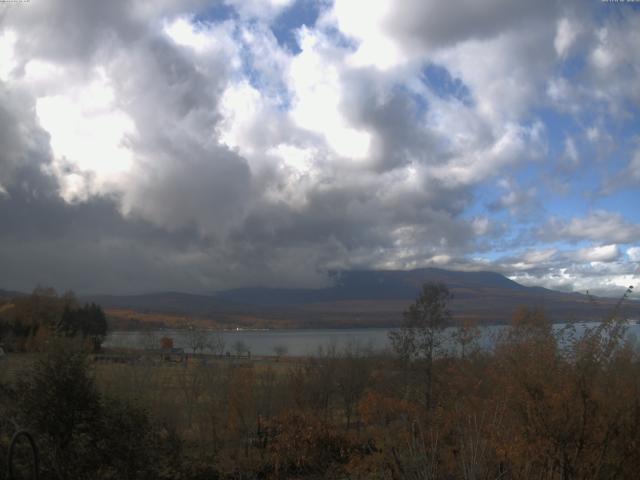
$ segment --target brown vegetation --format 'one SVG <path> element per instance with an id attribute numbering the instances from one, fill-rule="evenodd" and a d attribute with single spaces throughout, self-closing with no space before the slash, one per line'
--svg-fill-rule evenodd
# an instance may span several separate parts
<path id="1" fill-rule="evenodd" d="M 474 325 L 461 325 L 459 335 L 465 347 L 465 356 L 423 351 L 405 358 L 376 355 L 353 343 L 342 349 L 328 346 L 311 359 L 276 358 L 259 360 L 193 359 L 183 364 L 150 364 L 94 365 L 88 368 L 84 386 L 78 390 L 79 398 L 89 398 L 94 409 L 86 412 L 87 420 L 78 426 L 79 436 L 39 415 L 32 426 L 46 447 L 57 444 L 61 450 L 51 462 L 73 461 L 59 441 L 88 451 L 83 468 L 94 469 L 83 478 L 109 478 L 88 461 L 102 458 L 105 446 L 122 452 L 129 448 L 110 435 L 107 444 L 94 446 L 89 428 L 97 415 L 105 415 L 108 428 L 118 428 L 124 439 L 128 428 L 134 428 L 146 449 L 144 459 L 157 462 L 163 469 L 150 470 L 132 457 L 125 467 L 141 473 L 127 478 L 204 478 L 497 479 L 597 479 L 634 478 L 640 469 L 637 447 L 640 443 L 640 356 L 632 343 L 625 340 L 623 324 L 614 314 L 592 330 L 579 334 L 571 325 L 556 333 L 542 310 L 523 307 L 516 312 L 510 325 L 499 335 L 491 352 L 474 348 Z M 49 377 L 30 373 L 16 388 L 10 378 L 4 380 L 5 391 L 28 391 L 32 403 L 42 402 L 35 388 Z M 5 415 L 17 410 L 26 423 L 34 420 L 5 394 L 1 404 Z M 110 476 L 124 471 L 125 466 L 109 464 Z M 130 411 L 134 419 L 125 423 L 120 415 Z M 51 469 L 48 478 L 65 478 Z M 75 359 L 74 372 L 83 365 Z M 67 404 L 77 401 L 67 395 Z"/>

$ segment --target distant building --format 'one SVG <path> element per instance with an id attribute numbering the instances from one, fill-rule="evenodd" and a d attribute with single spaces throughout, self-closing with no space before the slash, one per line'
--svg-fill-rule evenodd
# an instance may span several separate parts
<path id="1" fill-rule="evenodd" d="M 186 356 L 185 352 L 183 348 L 176 348 L 172 347 L 170 348 L 162 348 L 160 351 L 160 355 L 162 360 L 167 361 L 177 362 L 181 362 L 185 360 Z"/>

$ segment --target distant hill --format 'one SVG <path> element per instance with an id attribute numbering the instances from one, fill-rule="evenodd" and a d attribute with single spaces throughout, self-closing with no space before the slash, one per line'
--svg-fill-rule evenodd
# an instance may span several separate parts
<path id="1" fill-rule="evenodd" d="M 455 295 L 451 307 L 455 318 L 472 319 L 482 323 L 507 323 L 518 305 L 542 307 L 554 321 L 601 319 L 613 307 L 617 299 L 598 299 L 599 306 L 594 306 L 585 295 L 554 291 L 539 287 L 526 287 L 495 272 L 462 272 L 431 268 L 406 271 L 376 271 L 370 270 L 335 272 L 331 274 L 332 286 L 316 289 L 250 287 L 217 292 L 211 295 L 201 295 L 173 292 L 121 296 L 107 295 L 82 297 L 82 301 L 93 301 L 108 309 L 126 309 L 140 312 L 192 316 L 211 319 L 217 323 L 228 325 L 271 327 L 377 327 L 398 325 L 402 318 L 402 313 L 416 297 L 425 281 L 445 283 Z M 640 302 L 626 302 L 623 315 L 640 319 Z"/>
<path id="2" fill-rule="evenodd" d="M 414 300 L 425 282 L 437 282 L 446 284 L 449 288 L 466 296 L 470 291 L 503 290 L 509 292 L 534 291 L 511 280 L 502 275 L 492 272 L 459 272 L 433 268 L 426 268 L 409 271 L 356 271 L 338 272 L 331 274 L 334 286 L 320 289 L 302 289 L 264 288 L 258 287 L 229 290 L 216 293 L 214 297 L 223 301 L 244 304 L 266 306 L 281 306 L 342 301 L 365 300 Z M 534 287 L 537 294 L 548 291 L 539 287 Z"/>
<path id="3" fill-rule="evenodd" d="M 83 302 L 94 302 L 108 309 L 128 309 L 147 313 L 186 314 L 190 315 L 207 316 L 218 313 L 225 308 L 225 302 L 212 296 L 175 292 L 160 292 L 156 293 L 133 295 L 99 295 L 83 296 L 79 299 Z"/>
<path id="4" fill-rule="evenodd" d="M 13 291 L 0 289 L 0 299 L 8 299 L 26 295 L 24 293 L 16 291 Z"/>

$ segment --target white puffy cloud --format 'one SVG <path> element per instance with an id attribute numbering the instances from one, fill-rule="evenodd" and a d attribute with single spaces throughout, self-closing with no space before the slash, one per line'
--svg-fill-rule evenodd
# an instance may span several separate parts
<path id="1" fill-rule="evenodd" d="M 554 39 L 554 46 L 557 54 L 561 57 L 566 57 L 570 52 L 577 39 L 581 29 L 581 24 L 577 23 L 566 17 L 563 17 L 558 21 L 556 35 Z"/>
<path id="2" fill-rule="evenodd" d="M 630 260 L 636 262 L 640 262 L 640 247 L 631 247 L 627 249 L 626 253 Z"/>
<path id="3" fill-rule="evenodd" d="M 579 154 L 577 149 L 575 140 L 571 137 L 567 137 L 565 140 L 564 158 L 566 159 L 570 166 L 576 166 L 580 161 Z"/>
<path id="4" fill-rule="evenodd" d="M 584 217 L 571 219 L 569 222 L 554 219 L 540 230 L 539 234 L 541 238 L 552 239 L 581 240 L 588 240 L 600 242 L 608 242 L 625 243 L 634 242 L 640 235 L 640 225 L 627 222 L 622 215 L 616 213 L 603 210 L 596 210 Z"/>
<path id="5" fill-rule="evenodd" d="M 640 88 L 637 83 L 640 76 L 640 55 L 635 47 L 640 41 L 640 18 L 635 15 L 629 15 L 621 22 L 608 22 L 595 32 L 596 38 L 596 43 L 589 56 L 589 65 L 594 84 L 594 95 L 598 96 L 611 103 L 612 109 L 623 108 L 620 103 L 629 100 L 636 102 L 640 101 Z"/>
<path id="6" fill-rule="evenodd" d="M 479 263 L 551 285 L 558 277 L 565 286 L 582 275 L 605 282 L 628 275 L 618 246 L 638 239 L 639 227 L 613 211 L 595 210 L 585 217 L 539 223 L 545 215 L 542 184 L 514 180 L 528 167 L 536 174 L 551 160 L 548 128 L 536 109 L 545 106 L 580 116 L 585 98 L 620 107 L 623 99 L 637 100 L 637 58 L 630 49 L 636 42 L 638 17 L 605 20 L 595 29 L 588 13 L 559 2 L 437 2 L 376 0 L 365 5 L 350 1 L 322 2 L 318 22 L 293 31 L 300 47 L 295 53 L 280 44 L 272 30 L 273 22 L 294 3 L 290 0 L 224 2 L 216 6 L 234 12 L 217 19 L 206 0 L 141 2 L 71 0 L 67 2 L 35 2 L 8 10 L 0 34 L 0 141 L 0 206 L 7 219 L 1 245 L 23 259 L 33 252 L 36 266 L 46 264 L 47 248 L 17 215 L 56 219 L 86 245 L 52 225 L 48 236 L 55 245 L 73 244 L 82 261 L 93 255 L 113 286 L 118 274 L 108 269 L 110 255 L 139 288 L 170 285 L 204 289 L 253 281 L 316 285 L 329 268 L 407 268 L 432 265 L 479 269 L 476 258 L 495 249 L 526 246 L 526 253 L 503 262 Z M 606 158 L 617 138 L 600 117 L 584 122 L 584 137 L 594 148 L 583 148 L 581 132 L 566 134 L 554 154 L 572 165 L 589 162 L 583 152 L 594 150 Z M 578 54 L 586 61 L 581 77 L 566 78 L 558 65 Z M 546 243 L 591 240 L 596 246 L 565 252 Z M 518 222 L 532 222 L 535 235 L 525 240 Z M 625 176 L 637 180 L 636 155 L 628 163 Z M 479 192 L 497 187 L 498 200 L 492 203 Z M 73 285 L 83 285 L 79 266 L 68 277 Z M 112 231 L 98 229 L 89 217 L 102 220 Z M 513 223 L 495 220 L 506 209 Z M 443 78 L 428 77 L 432 68 Z"/>
<path id="7" fill-rule="evenodd" d="M 329 44 L 322 35 L 316 35 L 304 29 L 301 34 L 301 53 L 292 60 L 289 70 L 289 86 L 293 96 L 291 114 L 292 120 L 299 126 L 324 137 L 329 145 L 338 155 L 355 159 L 362 159 L 368 154 L 371 138 L 367 132 L 351 126 L 339 107 L 343 96 L 348 93 L 341 90 L 341 53 Z"/>
<path id="8" fill-rule="evenodd" d="M 0 33 L 0 80 L 5 81 L 8 79 L 16 65 L 14 54 L 15 45 L 17 38 L 16 34 L 13 30 L 6 29 Z"/>
<path id="9" fill-rule="evenodd" d="M 606 245 L 586 248 L 578 250 L 575 255 L 577 259 L 590 262 L 611 262 L 617 260 L 620 256 L 620 252 L 618 247 L 615 243 L 610 245 Z"/>
<path id="10" fill-rule="evenodd" d="M 555 105 L 575 115 L 585 115 L 589 121 L 593 120 L 594 112 L 598 112 L 598 115 L 611 114 L 619 120 L 627 118 L 631 111 L 630 106 L 637 105 L 640 100 L 640 90 L 638 86 L 640 77 L 640 57 L 635 46 L 640 40 L 639 34 L 640 20 L 627 6 L 622 5 L 622 10 L 628 14 L 619 16 L 611 15 L 600 21 L 582 16 L 559 22 L 556 38 L 556 49 L 561 58 L 579 52 L 584 63 L 576 73 L 554 73 L 547 83 L 547 93 Z M 591 134 L 598 132 L 593 130 L 588 133 L 590 140 L 597 138 Z"/>
<path id="11" fill-rule="evenodd" d="M 245 17 L 252 18 L 259 18 L 265 20 L 271 19 L 285 9 L 293 4 L 295 0 L 224 0 L 224 4 L 234 7 L 239 14 Z"/>
<path id="12" fill-rule="evenodd" d="M 96 179 L 97 185 L 91 185 L 100 192 L 109 189 L 108 183 L 121 181 L 121 176 L 129 173 L 132 166 L 133 156 L 131 149 L 126 146 L 127 138 L 135 133 L 135 127 L 130 117 L 114 104 L 114 93 L 105 78 L 103 70 L 99 70 L 91 82 L 68 95 L 55 95 L 39 97 L 36 103 L 36 111 L 40 124 L 51 135 L 51 145 L 54 156 L 54 170 L 60 173 L 64 165 L 71 164 L 81 172 L 87 172 Z M 74 172 L 70 172 L 71 179 L 61 173 L 63 184 L 62 196 L 70 201 L 87 195 L 89 186 L 82 184 L 82 177 Z M 74 177 L 81 183 L 73 182 Z"/>
<path id="13" fill-rule="evenodd" d="M 617 245 L 604 245 L 573 250 L 552 249 L 528 251 L 521 255 L 501 259 L 498 263 L 502 271 L 506 273 L 510 278 L 525 285 L 534 286 L 542 286 L 551 289 L 582 292 L 589 291 L 595 295 L 618 296 L 622 295 L 628 286 L 637 284 L 636 267 L 631 263 L 624 260 Z"/>
<path id="14" fill-rule="evenodd" d="M 537 197 L 537 191 L 535 187 L 525 187 L 507 179 L 502 179 L 497 183 L 505 191 L 498 199 L 490 204 L 489 207 L 494 210 L 506 209 L 514 216 L 518 216 L 527 217 L 539 213 L 540 207 Z"/>
<path id="15" fill-rule="evenodd" d="M 626 173 L 632 178 L 636 180 L 640 180 L 640 149 L 634 153 L 632 158 L 629 163 Z"/>

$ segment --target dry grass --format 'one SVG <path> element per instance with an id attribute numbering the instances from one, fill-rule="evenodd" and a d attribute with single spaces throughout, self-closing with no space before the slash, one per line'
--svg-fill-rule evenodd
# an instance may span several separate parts
<path id="1" fill-rule="evenodd" d="M 35 362 L 42 354 L 32 353 L 27 354 L 25 353 L 9 353 L 0 359 L 0 382 L 5 382 L 10 383 L 16 380 L 17 376 L 23 371 L 35 363 Z"/>

